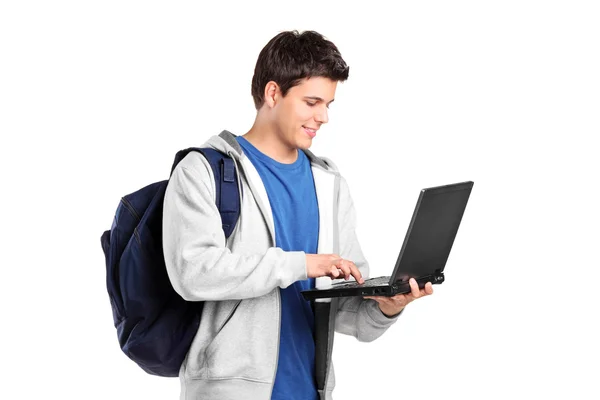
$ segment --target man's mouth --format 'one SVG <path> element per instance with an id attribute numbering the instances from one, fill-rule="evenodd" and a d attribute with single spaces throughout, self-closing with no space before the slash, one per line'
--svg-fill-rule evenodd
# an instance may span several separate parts
<path id="1" fill-rule="evenodd" d="M 304 129 L 307 134 L 312 138 L 314 138 L 318 129 L 314 128 L 310 128 L 305 126 L 303 126 Z"/>

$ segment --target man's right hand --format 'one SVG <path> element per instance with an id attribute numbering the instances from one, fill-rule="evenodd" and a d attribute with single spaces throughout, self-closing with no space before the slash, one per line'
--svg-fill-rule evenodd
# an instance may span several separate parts
<path id="1" fill-rule="evenodd" d="M 307 274 L 309 278 L 314 278 L 328 276 L 332 279 L 338 279 L 343 278 L 347 281 L 352 275 L 358 283 L 362 284 L 364 280 L 359 270 L 352 261 L 346 260 L 335 254 L 306 254 Z"/>

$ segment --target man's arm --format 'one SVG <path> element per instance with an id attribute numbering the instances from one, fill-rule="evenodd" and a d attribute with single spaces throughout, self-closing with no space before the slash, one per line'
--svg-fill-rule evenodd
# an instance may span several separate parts
<path id="1" fill-rule="evenodd" d="M 214 186 L 207 161 L 198 153 L 192 152 L 185 157 L 174 170 L 167 187 L 164 201 L 163 220 L 163 248 L 168 275 L 176 291 L 186 300 L 193 301 L 240 299 L 262 296 L 277 287 L 285 288 L 296 281 L 307 279 L 306 257 L 304 252 L 284 252 L 281 248 L 271 247 L 262 254 L 241 255 L 232 253 L 226 246 L 226 241 L 219 212 L 214 199 Z M 249 231 L 244 237 L 252 241 L 252 235 Z"/>

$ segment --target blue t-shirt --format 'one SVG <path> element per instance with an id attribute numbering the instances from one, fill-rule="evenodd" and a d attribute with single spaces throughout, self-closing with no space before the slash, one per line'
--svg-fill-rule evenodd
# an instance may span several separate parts
<path id="1" fill-rule="evenodd" d="M 237 140 L 258 172 L 266 189 L 273 215 L 275 228 L 276 246 L 286 251 L 303 251 L 310 254 L 317 254 L 319 221 L 319 213 L 313 176 L 309 161 L 304 152 L 299 150 L 297 160 L 291 164 L 279 163 L 261 152 L 243 137 L 239 136 Z M 280 289 L 281 297 L 281 321 L 279 359 L 272 396 L 271 400 L 318 400 L 315 377 L 314 315 L 309 302 L 304 300 L 300 292 L 314 287 L 314 278 L 298 281 L 284 289 Z"/>

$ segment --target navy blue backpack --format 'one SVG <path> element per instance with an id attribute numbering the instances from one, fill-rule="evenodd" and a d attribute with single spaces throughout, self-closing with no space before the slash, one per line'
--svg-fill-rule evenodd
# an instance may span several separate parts
<path id="1" fill-rule="evenodd" d="M 162 246 L 162 231 L 163 203 L 168 179 L 147 186 L 122 198 L 117 208 L 111 229 L 102 233 L 101 242 L 106 261 L 106 282 L 119 342 L 123 352 L 149 374 L 168 377 L 176 377 L 199 326 L 203 302 L 187 302 L 173 289 L 167 274 Z M 225 237 L 230 236 L 239 217 L 240 211 L 239 189 L 233 159 L 213 149 L 188 148 L 177 153 L 171 171 L 171 175 L 179 162 L 191 151 L 201 152 L 210 163 L 215 177 L 216 189 L 216 204 L 221 215 Z"/>

